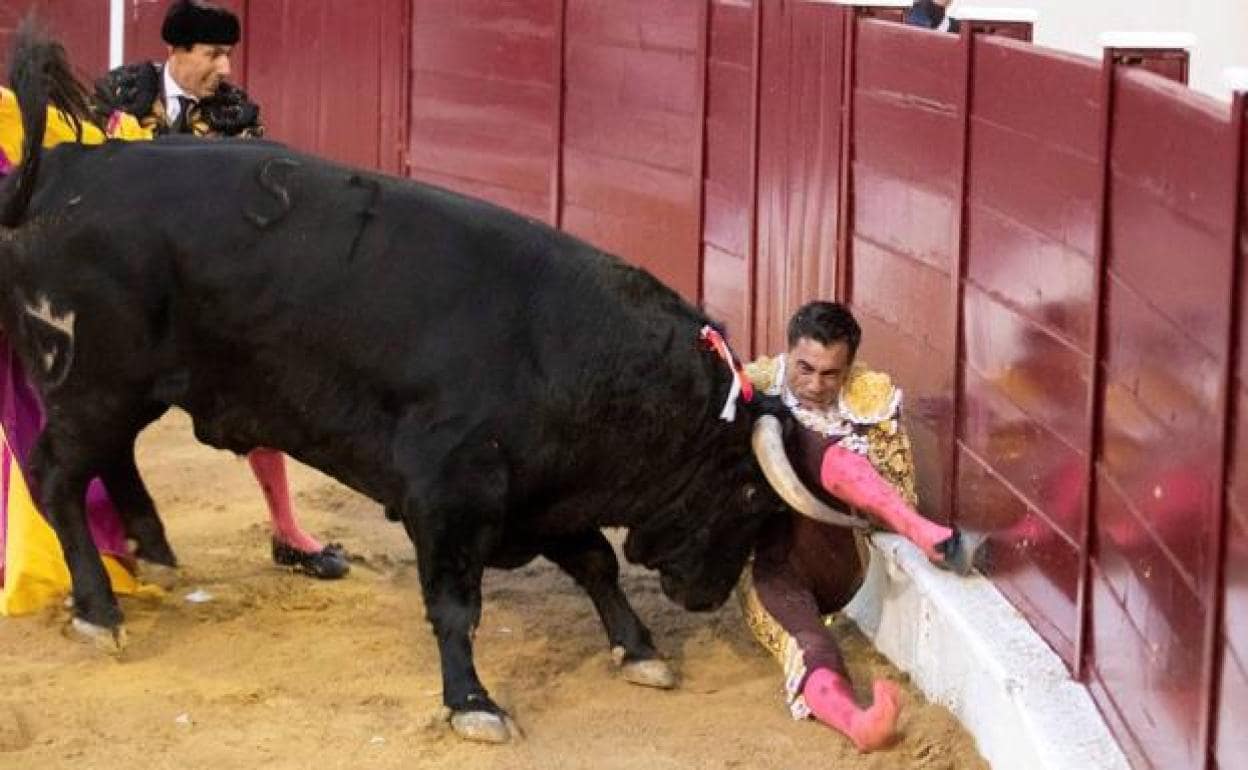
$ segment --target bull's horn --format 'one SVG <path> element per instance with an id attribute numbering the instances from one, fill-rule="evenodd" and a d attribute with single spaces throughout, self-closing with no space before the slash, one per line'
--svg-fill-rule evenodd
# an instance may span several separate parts
<path id="1" fill-rule="evenodd" d="M 815 497 L 799 479 L 790 462 L 784 449 L 781 427 L 777 418 L 772 415 L 763 415 L 757 421 L 753 431 L 752 444 L 754 453 L 769 483 L 786 503 L 801 514 L 819 522 L 839 527 L 865 528 L 869 526 L 865 520 L 836 511 Z"/>

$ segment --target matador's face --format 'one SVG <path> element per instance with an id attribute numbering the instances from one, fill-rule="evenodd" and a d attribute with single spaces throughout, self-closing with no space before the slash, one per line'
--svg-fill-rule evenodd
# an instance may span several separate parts
<path id="1" fill-rule="evenodd" d="M 786 386 L 803 407 L 820 410 L 826 410 L 836 405 L 842 387 L 852 362 L 847 343 L 839 340 L 827 345 L 806 337 L 802 337 L 788 350 L 785 371 Z"/>

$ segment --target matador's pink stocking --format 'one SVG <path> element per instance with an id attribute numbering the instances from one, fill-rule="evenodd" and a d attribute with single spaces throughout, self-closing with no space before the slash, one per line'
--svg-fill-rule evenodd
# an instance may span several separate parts
<path id="1" fill-rule="evenodd" d="M 935 523 L 923 517 L 909 505 L 896 489 L 877 472 L 868 459 L 852 451 L 839 446 L 831 446 L 825 452 L 821 466 L 821 481 L 824 489 L 840 500 L 874 517 L 915 544 L 934 562 L 955 568 L 960 572 L 969 571 L 975 548 L 979 546 L 979 539 L 965 538 L 955 530 Z"/>
<path id="2" fill-rule="evenodd" d="M 883 679 L 876 680 L 873 687 L 874 701 L 868 709 L 862 709 L 855 702 L 852 689 L 847 678 L 826 668 L 819 668 L 809 674 L 802 692 L 804 700 L 816 718 L 847 736 L 861 753 L 871 751 L 886 745 L 893 734 L 900 706 L 900 691 L 896 683 Z"/>
<path id="3" fill-rule="evenodd" d="M 331 579 L 341 577 L 349 571 L 346 553 L 339 544 L 324 546 L 314 537 L 302 529 L 296 520 L 290 498 L 283 455 L 275 450 L 258 448 L 248 454 L 248 461 L 264 493 L 268 506 L 273 529 L 272 557 L 279 564 L 295 567 L 316 577 Z"/>

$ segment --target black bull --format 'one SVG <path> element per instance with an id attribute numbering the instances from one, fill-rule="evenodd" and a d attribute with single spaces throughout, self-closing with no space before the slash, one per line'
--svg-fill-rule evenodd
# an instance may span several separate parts
<path id="1" fill-rule="evenodd" d="M 691 610 L 714 608 L 728 597 L 763 520 L 781 508 L 751 452 L 752 413 L 727 422 L 718 418 L 733 381 L 728 367 L 698 339 L 707 318 L 649 275 L 531 219 L 427 185 L 354 171 L 265 142 L 170 140 L 85 147 L 67 144 L 43 155 L 29 140 L 26 164 L 4 185 L 5 225 L 0 232 L 0 316 L 43 397 L 48 420 L 30 461 L 39 499 L 59 536 L 73 579 L 74 615 L 84 626 L 120 637 L 122 616 L 86 527 L 83 491 L 91 478 L 103 478 L 141 561 L 173 567 L 176 559 L 133 461 L 135 435 L 173 405 L 190 413 L 199 440 L 240 454 L 260 445 L 280 449 L 377 501 L 403 525 L 415 545 L 427 615 L 439 643 L 445 702 L 455 714 L 503 721 L 474 670 L 470 637 L 480 617 L 483 568 L 519 566 L 542 554 L 572 575 L 591 597 L 613 645 L 631 662 L 657 659 L 649 634 L 618 587 L 618 563 L 599 527 L 627 527 L 626 557 L 660 572 L 664 593 Z M 42 136 L 40 94 L 23 99 L 28 136 Z"/>

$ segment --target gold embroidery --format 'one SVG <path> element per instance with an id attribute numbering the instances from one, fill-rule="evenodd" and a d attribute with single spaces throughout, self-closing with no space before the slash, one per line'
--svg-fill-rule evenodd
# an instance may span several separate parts
<path id="1" fill-rule="evenodd" d="M 871 370 L 863 364 L 856 364 L 852 368 L 840 394 L 840 406 L 843 413 L 856 424 L 874 424 L 889 420 L 894 417 L 900 400 L 900 396 L 889 375 L 885 373 Z"/>
<path id="2" fill-rule="evenodd" d="M 778 389 L 777 377 L 780 359 L 779 357 L 771 357 L 763 356 L 745 365 L 745 370 L 748 377 L 755 388 L 761 392 L 768 393 Z"/>

